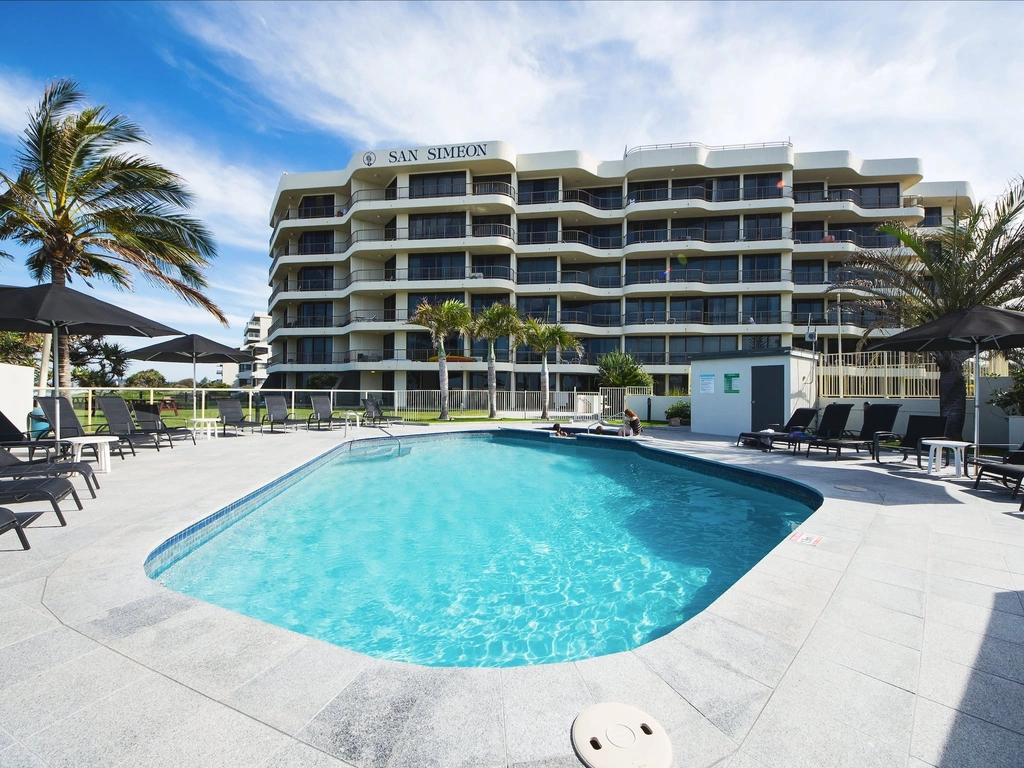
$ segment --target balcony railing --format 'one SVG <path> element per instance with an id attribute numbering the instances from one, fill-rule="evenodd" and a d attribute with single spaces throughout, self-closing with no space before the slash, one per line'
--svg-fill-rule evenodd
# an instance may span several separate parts
<path id="1" fill-rule="evenodd" d="M 461 225 L 427 226 L 422 227 L 371 229 L 357 231 L 345 239 L 331 244 L 318 244 L 312 245 L 288 244 L 276 248 L 271 254 L 273 258 L 286 255 L 342 254 L 348 251 L 357 242 L 388 242 L 412 240 L 461 238 L 476 237 L 498 237 L 515 241 L 516 234 L 511 226 L 502 224 L 467 224 Z"/>
<path id="2" fill-rule="evenodd" d="M 870 235 L 863 235 L 853 230 L 837 229 L 827 230 L 799 231 L 793 231 L 794 244 L 823 244 L 846 243 L 865 248 L 884 248 L 895 247 L 899 245 L 899 241 L 895 236 L 882 233 Z"/>
<path id="3" fill-rule="evenodd" d="M 732 189 L 710 190 L 701 184 L 661 189 L 640 190 L 618 195 L 595 195 L 585 190 L 566 189 L 560 190 L 548 190 L 518 195 L 519 206 L 578 202 L 599 210 L 621 210 L 633 204 L 679 200 L 701 200 L 707 202 L 732 202 L 790 198 L 794 195 L 790 186 L 750 187 Z"/>
<path id="4" fill-rule="evenodd" d="M 515 199 L 516 195 L 515 189 L 510 183 L 485 181 L 481 182 L 446 184 L 430 186 L 402 187 L 383 189 L 365 189 L 354 192 L 350 197 L 349 206 L 362 202 L 444 198 L 489 195 L 499 195 Z"/>
<path id="5" fill-rule="evenodd" d="M 324 291 L 338 291 L 343 290 L 353 284 L 363 282 L 395 282 L 482 279 L 494 279 L 515 282 L 515 272 L 512 268 L 500 266 L 407 268 L 399 269 L 367 269 L 354 271 L 347 276 L 330 280 L 323 279 L 301 280 L 282 280 L 275 284 L 271 294 L 271 299 L 283 291 L 297 292 Z"/>
<path id="6" fill-rule="evenodd" d="M 709 243 L 746 242 L 787 239 L 791 238 L 791 229 L 787 227 L 760 227 L 737 230 L 709 230 L 702 228 L 680 228 L 631 231 L 624 235 L 597 236 L 585 231 L 575 230 L 564 230 L 560 233 L 556 232 L 519 232 L 518 244 L 525 245 L 568 243 L 582 244 L 593 248 L 605 250 L 641 243 L 682 242 L 692 241 Z"/>
<path id="7" fill-rule="evenodd" d="M 795 204 L 848 202 L 864 209 L 901 208 L 918 207 L 923 207 L 922 197 L 914 195 L 908 195 L 890 194 L 865 196 L 856 190 L 848 189 L 832 189 L 828 190 L 812 190 L 794 191 L 793 196 Z"/>
<path id="8" fill-rule="evenodd" d="M 270 329 L 271 334 L 280 329 L 342 328 L 357 322 L 404 322 L 408 320 L 409 314 L 406 309 L 396 309 L 373 308 L 354 310 L 345 314 L 326 317 L 319 316 L 309 317 L 288 317 L 280 318 L 273 322 Z"/>
<path id="9" fill-rule="evenodd" d="M 625 275 L 625 285 L 633 285 L 688 282 L 693 283 L 712 284 L 761 283 L 789 281 L 792 273 L 787 269 L 737 270 L 709 270 L 682 267 L 669 270 L 643 270 Z"/>

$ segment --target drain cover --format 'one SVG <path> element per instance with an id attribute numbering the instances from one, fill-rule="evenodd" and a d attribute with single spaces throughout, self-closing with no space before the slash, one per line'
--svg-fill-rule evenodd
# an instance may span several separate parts
<path id="1" fill-rule="evenodd" d="M 668 768 L 672 760 L 672 749 L 667 734 L 655 720 L 635 707 L 618 703 L 599 703 L 588 708 L 578 715 L 572 726 L 572 739 L 577 755 L 588 768 Z"/>

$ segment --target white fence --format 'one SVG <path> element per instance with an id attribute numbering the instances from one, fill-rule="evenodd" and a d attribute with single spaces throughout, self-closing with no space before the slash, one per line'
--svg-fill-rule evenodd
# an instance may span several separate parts
<path id="1" fill-rule="evenodd" d="M 901 352 L 871 352 L 839 354 L 821 355 L 817 371 L 819 398 L 887 398 L 906 399 L 939 397 L 939 371 L 930 354 Z M 1008 368 L 1004 357 L 984 355 L 981 364 L 981 375 L 1007 375 Z M 973 358 L 964 364 L 964 372 L 967 383 L 968 396 L 973 398 Z"/>

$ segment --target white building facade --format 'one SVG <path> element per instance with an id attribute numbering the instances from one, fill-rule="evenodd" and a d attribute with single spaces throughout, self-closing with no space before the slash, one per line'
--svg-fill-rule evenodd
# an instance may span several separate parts
<path id="1" fill-rule="evenodd" d="M 222 364 L 219 370 L 221 379 L 235 387 L 260 389 L 268 377 L 267 365 L 270 355 L 268 336 L 272 320 L 270 314 L 265 312 L 254 312 L 246 325 L 243 340 L 239 350 L 252 352 L 255 358 L 254 362 L 237 364 L 233 363 Z"/>
<path id="2" fill-rule="evenodd" d="M 723 147 L 688 143 L 628 149 L 621 160 L 599 161 L 577 150 L 518 155 L 509 143 L 489 142 L 376 150 L 357 153 L 344 170 L 283 175 L 271 210 L 269 364 L 275 386 L 302 387 L 309 374 L 327 372 L 338 376 L 337 389 L 388 390 L 437 389 L 437 358 L 426 331 L 406 322 L 420 302 L 459 298 L 475 310 L 501 300 L 519 308 L 520 314 L 562 324 L 582 341 L 583 353 L 551 358 L 552 390 L 595 390 L 598 357 L 614 349 L 631 353 L 654 376 L 656 393 L 687 391 L 691 354 L 791 346 L 836 352 L 842 338 L 847 352 L 875 319 L 855 311 L 829 288 L 841 263 L 862 248 L 893 248 L 895 239 L 875 231 L 882 222 L 897 220 L 912 226 L 936 226 L 949 221 L 956 203 L 974 202 L 967 182 L 923 182 L 922 162 L 913 158 L 862 160 L 847 151 L 798 153 L 789 142 Z M 486 343 L 454 340 L 447 348 L 452 389 L 486 389 Z M 538 353 L 504 344 L 498 350 L 499 389 L 539 390 Z"/>

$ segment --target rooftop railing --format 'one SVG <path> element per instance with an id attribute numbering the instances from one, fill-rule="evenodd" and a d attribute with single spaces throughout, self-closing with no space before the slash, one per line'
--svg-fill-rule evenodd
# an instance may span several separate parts
<path id="1" fill-rule="evenodd" d="M 707 145 L 700 142 L 691 142 L 659 144 L 642 145 L 626 149 L 624 153 L 624 158 L 637 152 L 673 149 L 700 148 L 710 151 L 743 150 L 748 149 L 756 149 L 776 147 L 793 147 L 792 143 L 788 141 L 777 141 L 775 142 L 767 142 L 747 144 L 717 145 Z"/>

